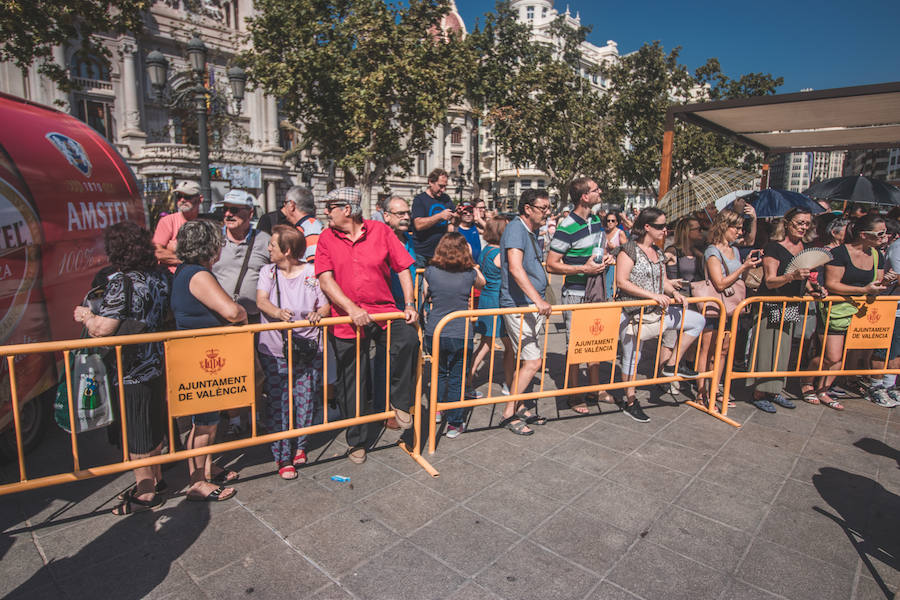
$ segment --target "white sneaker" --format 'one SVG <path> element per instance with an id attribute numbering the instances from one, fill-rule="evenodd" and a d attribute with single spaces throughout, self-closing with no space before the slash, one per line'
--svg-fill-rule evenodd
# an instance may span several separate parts
<path id="1" fill-rule="evenodd" d="M 508 387 L 504 382 L 501 387 L 501 393 L 504 395 L 510 395 L 510 391 Z"/>
<path id="2" fill-rule="evenodd" d="M 886 408 L 891 408 L 899 404 L 891 398 L 887 390 L 880 386 L 873 386 L 869 392 L 870 398 L 873 403 Z"/>

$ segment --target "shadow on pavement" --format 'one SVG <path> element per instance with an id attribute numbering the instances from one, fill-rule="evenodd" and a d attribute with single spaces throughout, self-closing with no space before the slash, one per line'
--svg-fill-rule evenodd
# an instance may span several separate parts
<path id="1" fill-rule="evenodd" d="M 813 507 L 817 512 L 831 519 L 841 527 L 878 586 L 888 600 L 895 597 L 873 563 L 873 558 L 893 570 L 900 569 L 900 497 L 869 478 L 827 466 L 813 476 L 813 483 L 821 496 L 840 516 L 835 515 L 818 507 Z"/>

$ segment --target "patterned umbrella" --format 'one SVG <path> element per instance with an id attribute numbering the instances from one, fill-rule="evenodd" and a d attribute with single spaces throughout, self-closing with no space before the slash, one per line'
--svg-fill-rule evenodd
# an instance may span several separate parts
<path id="1" fill-rule="evenodd" d="M 803 193 L 812 197 L 833 200 L 843 200 L 855 203 L 863 203 L 893 206 L 900 205 L 900 189 L 883 181 L 860 176 L 845 176 L 847 177 L 833 178 L 814 184 Z"/>
<path id="2" fill-rule="evenodd" d="M 721 167 L 712 169 L 697 175 L 671 189 L 658 203 L 658 208 L 666 212 L 668 221 L 674 221 L 715 202 L 719 198 L 733 191 L 746 189 L 752 186 L 758 178 L 756 174 L 737 169 Z"/>

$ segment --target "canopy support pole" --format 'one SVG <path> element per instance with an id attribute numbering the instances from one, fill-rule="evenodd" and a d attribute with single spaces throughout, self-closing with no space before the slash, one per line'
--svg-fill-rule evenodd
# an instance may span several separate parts
<path id="1" fill-rule="evenodd" d="M 674 136 L 674 116 L 670 107 L 666 113 L 664 128 L 663 144 L 661 162 L 661 168 L 659 180 L 659 189 L 657 203 L 669 190 L 670 186 Z"/>

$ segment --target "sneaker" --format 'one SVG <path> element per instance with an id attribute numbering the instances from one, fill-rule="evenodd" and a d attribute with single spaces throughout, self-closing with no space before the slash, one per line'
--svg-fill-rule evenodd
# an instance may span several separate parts
<path id="1" fill-rule="evenodd" d="M 457 426 L 448 424 L 445 434 L 445 437 L 449 439 L 454 439 L 460 436 L 465 430 L 465 425 L 461 424 Z"/>
<path id="2" fill-rule="evenodd" d="M 504 395 L 510 395 L 510 391 L 508 387 L 504 382 L 501 387 L 501 393 Z"/>
<path id="3" fill-rule="evenodd" d="M 897 404 L 894 405 L 900 406 L 900 391 L 895 388 L 891 388 L 886 390 L 891 400 Z"/>
<path id="4" fill-rule="evenodd" d="M 634 420 L 640 422 L 649 422 L 650 418 L 643 410 L 640 405 L 639 401 L 636 399 L 632 403 L 624 406 L 623 411 Z"/>
<path id="5" fill-rule="evenodd" d="M 785 408 L 791 409 L 795 408 L 795 404 L 789 399 L 781 394 L 776 394 L 771 397 L 771 402 L 776 404 Z"/>
<path id="6" fill-rule="evenodd" d="M 682 365 L 678 365 L 678 376 L 690 379 L 694 379 L 698 377 L 698 373 L 686 365 L 680 364 Z M 665 377 L 670 377 L 675 376 L 675 366 L 664 365 L 661 371 L 661 375 Z"/>
<path id="7" fill-rule="evenodd" d="M 891 408 L 900 404 L 892 398 L 888 391 L 881 386 L 873 386 L 870 390 L 870 398 L 873 403 L 886 408 Z"/>
<path id="8" fill-rule="evenodd" d="M 442 420 L 442 415 L 440 411 L 437 411 L 435 415 L 435 423 L 440 423 Z"/>

